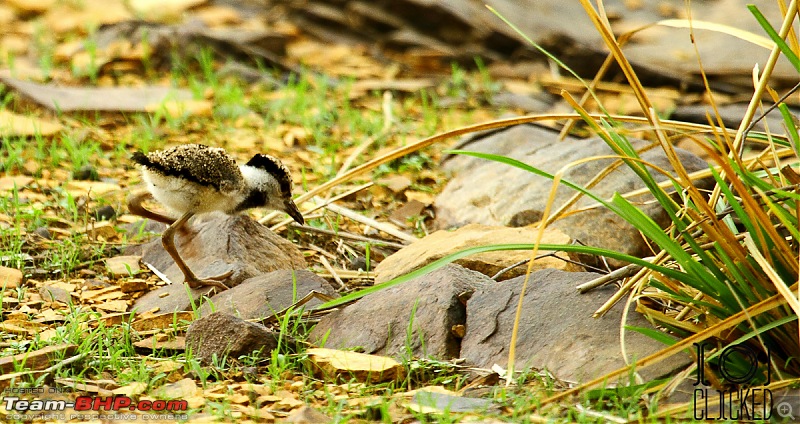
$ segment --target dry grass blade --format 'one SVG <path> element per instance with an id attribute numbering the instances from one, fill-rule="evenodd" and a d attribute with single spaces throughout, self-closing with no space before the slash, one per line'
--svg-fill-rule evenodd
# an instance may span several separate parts
<path id="1" fill-rule="evenodd" d="M 298 204 L 310 199 L 315 196 L 352 179 L 371 171 L 379 166 L 405 156 L 432 145 L 449 139 L 470 133 L 530 123 L 550 121 L 583 119 L 580 115 L 573 113 L 566 113 L 562 114 L 541 114 L 502 119 L 467 126 L 435 135 L 418 141 L 407 146 L 401 147 L 373 159 L 350 170 L 343 174 L 339 175 L 299 196 L 295 199 Z M 667 125 L 676 130 L 694 133 L 711 133 L 717 130 L 709 125 L 698 124 L 669 120 L 663 120 L 661 125 Z M 590 114 L 588 115 L 597 119 L 603 118 L 623 122 L 642 124 L 649 123 L 649 119 L 623 115 Z M 264 223 L 276 214 L 270 214 L 258 221 Z M 724 129 L 732 133 L 733 129 Z"/>
<path id="2" fill-rule="evenodd" d="M 657 22 L 655 25 L 665 26 L 675 28 L 689 28 L 707 30 L 730 35 L 766 49 L 771 49 L 775 47 L 775 43 L 768 38 L 741 29 L 718 23 L 700 20 L 678 19 L 668 19 Z"/>
<path id="3" fill-rule="evenodd" d="M 587 0 L 581 0 L 581 3 L 590 19 L 617 61 L 629 84 L 633 90 L 642 110 L 645 114 L 652 125 L 653 123 L 646 112 L 653 108 L 637 75 L 634 71 L 630 63 L 624 55 L 619 44 L 614 36 L 609 24 L 607 20 L 600 16 L 597 12 Z"/>
<path id="4" fill-rule="evenodd" d="M 415 242 L 417 238 L 394 227 L 389 224 L 385 224 L 364 216 L 344 207 L 333 204 L 329 204 L 324 207 L 332 212 L 333 212 L 341 215 L 355 221 L 368 226 L 384 232 L 400 239 L 406 242 L 411 243 Z"/>

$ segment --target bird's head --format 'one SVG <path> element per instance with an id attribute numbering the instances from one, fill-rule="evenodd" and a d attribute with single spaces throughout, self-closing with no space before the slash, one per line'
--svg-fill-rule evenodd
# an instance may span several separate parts
<path id="1" fill-rule="evenodd" d="M 240 165 L 240 169 L 247 185 L 249 192 L 243 202 L 236 209 L 243 210 L 256 207 L 262 207 L 286 212 L 299 224 L 304 224 L 304 219 L 292 198 L 292 181 L 288 170 L 278 159 L 268 155 L 256 154 L 244 165 Z"/>

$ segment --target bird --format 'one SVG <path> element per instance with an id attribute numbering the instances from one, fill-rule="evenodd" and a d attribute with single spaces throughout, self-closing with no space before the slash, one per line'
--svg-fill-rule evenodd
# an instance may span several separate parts
<path id="1" fill-rule="evenodd" d="M 184 144 L 146 154 L 140 151 L 133 153 L 131 160 L 140 166 L 143 180 L 147 186 L 147 191 L 134 196 L 127 205 L 131 213 L 170 225 L 162 234 L 162 244 L 184 275 L 184 281 L 189 287 L 194 288 L 212 285 L 223 290 L 229 288 L 222 282 L 232 275 L 232 271 L 221 275 L 202 278 L 198 278 L 181 257 L 174 243 L 174 235 L 193 215 L 219 211 L 231 215 L 253 208 L 264 208 L 286 212 L 296 222 L 303 226 L 304 218 L 292 198 L 292 181 L 288 169 L 275 157 L 263 154 L 255 154 L 246 164 L 238 165 L 233 157 L 223 149 L 200 144 Z M 152 197 L 167 209 L 167 215 L 154 212 L 144 207 L 142 203 Z"/>

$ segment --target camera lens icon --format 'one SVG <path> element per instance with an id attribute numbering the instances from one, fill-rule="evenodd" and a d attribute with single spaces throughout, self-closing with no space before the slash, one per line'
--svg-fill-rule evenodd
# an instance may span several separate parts
<path id="1" fill-rule="evenodd" d="M 795 417 L 793 415 L 793 409 L 792 405 L 788 402 L 785 401 L 778 404 L 775 409 L 776 413 L 782 418 L 788 418 L 795 421 Z"/>

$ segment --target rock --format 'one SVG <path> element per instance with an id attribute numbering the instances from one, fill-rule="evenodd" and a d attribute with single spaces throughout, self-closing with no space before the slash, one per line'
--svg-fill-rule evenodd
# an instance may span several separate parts
<path id="1" fill-rule="evenodd" d="M 552 185 L 550 180 L 501 163 L 465 156 L 454 156 L 446 161 L 446 169 L 456 173 L 435 201 L 438 228 L 460 227 L 470 222 L 491 225 L 524 226 L 538 221 L 542 216 Z M 466 150 L 504 155 L 520 160 L 537 168 L 554 174 L 566 164 L 588 157 L 613 154 L 612 150 L 600 139 L 582 139 L 568 138 L 562 142 L 557 142 L 555 132 L 531 125 L 520 125 L 475 139 L 458 148 Z M 649 249 L 638 230 L 607 209 L 595 208 L 560 219 L 552 223 L 549 227 L 559 229 L 583 244 L 614 250 L 641 257 L 649 255 Z M 600 181 L 591 191 L 602 198 L 608 199 L 616 192 L 625 193 L 643 187 L 643 183 L 627 166 L 622 165 Z M 582 187 L 611 163 L 613 159 L 600 159 L 573 166 L 562 177 Z M 653 199 L 648 193 L 631 199 L 644 212 L 662 226 L 668 225 L 671 221 L 660 205 L 654 203 L 640 203 Z M 709 167 L 705 161 L 681 149 L 675 149 L 688 173 Z M 672 169 L 662 151 L 658 147 L 639 154 L 642 158 L 664 169 Z M 558 208 L 574 195 L 574 191 L 562 185 L 557 190 L 554 208 Z M 573 208 L 586 206 L 596 202 L 584 195 Z M 630 140 L 639 149 L 648 143 L 640 140 Z M 695 182 L 701 188 L 710 187 L 710 180 Z M 651 170 L 657 180 L 664 180 L 663 176 Z M 621 261 L 611 261 L 614 266 L 623 265 Z"/>
<path id="2" fill-rule="evenodd" d="M 138 314 L 144 313 L 148 311 L 158 313 L 184 311 L 189 311 L 201 305 L 205 301 L 204 297 L 217 288 L 213 286 L 208 286 L 191 289 L 183 283 L 173 283 L 149 292 L 138 299 L 136 301 L 130 309 Z"/>
<path id="3" fill-rule="evenodd" d="M 334 382 L 337 378 L 343 378 L 347 381 L 355 380 L 361 382 L 377 383 L 387 381 L 399 381 L 405 377 L 405 371 L 403 365 L 391 358 L 383 356 L 372 355 L 350 351 L 321 348 L 311 348 L 306 351 L 309 361 L 313 368 L 315 376 Z"/>
<path id="4" fill-rule="evenodd" d="M 307 424 L 319 424 L 332 422 L 331 418 L 328 417 L 322 413 L 309 406 L 305 405 L 292 411 L 283 421 L 284 423 Z"/>
<path id="5" fill-rule="evenodd" d="M 73 179 L 78 180 L 99 181 L 99 175 L 97 170 L 94 166 L 90 165 L 85 165 L 73 172 Z"/>
<path id="6" fill-rule="evenodd" d="M 118 256 L 106 259 L 106 266 L 110 273 L 115 277 L 125 277 L 134 275 L 141 271 L 139 263 L 141 259 L 141 256 Z"/>
<path id="7" fill-rule="evenodd" d="M 307 270 L 278 270 L 251 278 L 232 288 L 212 297 L 209 303 L 204 304 L 199 311 L 202 316 L 212 313 L 212 303 L 215 311 L 234 315 L 244 319 L 251 319 L 268 317 L 290 306 L 313 290 L 331 296 L 339 296 L 326 280 Z M 322 303 L 319 299 L 313 299 L 301 307 L 308 310 Z"/>
<path id="8" fill-rule="evenodd" d="M 461 293 L 474 291 L 478 287 L 494 283 L 488 277 L 454 264 L 448 264 L 440 269 L 399 285 L 366 296 L 354 304 L 326 315 L 310 333 L 309 340 L 318 344 L 327 336 L 326 347 L 341 349 L 359 347 L 366 353 L 399 357 L 410 353 L 417 357 L 432 357 L 440 359 L 459 357 L 460 341 L 451 331 L 453 326 L 465 323 L 465 306 L 458 300 Z M 410 334 L 409 326 L 412 321 Z"/>
<path id="9" fill-rule="evenodd" d="M 594 319 L 590 316 L 615 292 L 614 286 L 597 289 L 581 295 L 574 288 L 579 284 L 597 277 L 596 273 L 572 273 L 556 270 L 541 270 L 532 274 L 524 301 L 516 349 L 517 370 L 526 367 L 546 369 L 559 379 L 574 382 L 584 382 L 616 370 L 626 365 L 620 355 L 619 334 L 623 303 L 618 304 L 602 318 Z M 482 368 L 489 368 L 495 364 L 507 366 L 508 350 L 518 298 L 524 277 L 518 277 L 476 291 L 467 303 L 467 332 L 462 342 L 461 356 L 470 364 Z M 628 358 L 642 358 L 664 348 L 663 344 L 629 329 L 625 336 Z M 676 356 L 639 371 L 647 381 L 667 374 L 689 363 L 690 357 Z M 651 327 L 645 318 L 631 310 L 625 325 Z"/>
<path id="10" fill-rule="evenodd" d="M 145 239 L 148 234 L 161 234 L 168 227 L 164 224 L 150 219 L 144 219 L 122 225 L 121 228 L 122 232 L 127 240 L 135 240 L 137 241 Z M 123 251 L 123 255 L 137 255 L 141 256 L 145 246 L 150 247 L 150 244 L 134 244 L 126 247 Z"/>
<path id="11" fill-rule="evenodd" d="M 424 411 L 436 410 L 442 413 L 479 413 L 484 412 L 491 408 L 495 414 L 500 413 L 498 406 L 489 399 L 476 398 L 460 396 L 454 392 L 444 391 L 445 392 L 434 391 L 435 387 L 428 389 L 421 389 L 415 392 L 410 405 L 415 410 L 420 412 Z"/>
<path id="12" fill-rule="evenodd" d="M 268 272 L 281 269 L 306 269 L 306 264 L 303 254 L 290 242 L 274 233 L 248 216 L 241 215 L 208 214 L 185 226 L 175 234 L 175 244 L 186 264 L 200 277 L 218 275 L 233 270 L 233 274 L 225 283 L 229 286 L 234 286 L 247 279 Z M 143 250 L 143 261 L 153 265 L 162 272 L 174 283 L 183 282 L 183 275 L 164 248 L 160 238 L 150 242 Z"/>
<path id="13" fill-rule="evenodd" d="M 113 206 L 105 205 L 95 210 L 94 214 L 95 218 L 99 221 L 110 220 L 116 217 L 117 215 L 116 211 Z"/>
<path id="14" fill-rule="evenodd" d="M 543 47 L 581 76 L 593 76 L 608 54 L 602 38 L 580 2 L 564 2 L 556 0 L 488 0 L 484 2 L 461 0 L 438 2 L 427 0 L 405 0 L 391 3 L 369 2 L 368 14 L 353 6 L 354 2 L 325 2 L 324 14 L 304 3 L 284 2 L 289 5 L 290 17 L 306 23 L 300 29 L 326 41 L 347 35 L 351 44 L 382 45 L 384 49 L 404 51 L 407 64 L 423 71 L 457 61 L 464 64 L 478 55 L 486 61 L 513 61 L 544 57 L 533 49 L 532 43 Z M 730 88 L 731 80 L 744 87 L 752 86 L 751 72 L 756 61 L 762 70 L 768 55 L 763 48 L 725 32 L 694 27 L 693 31 L 674 22 L 652 25 L 665 19 L 686 18 L 688 13 L 683 3 L 676 0 L 607 1 L 604 7 L 609 20 L 610 30 L 618 35 L 642 28 L 622 50 L 646 86 L 657 86 L 678 81 L 697 87 L 700 73 L 697 55 L 702 56 L 702 66 L 714 89 Z M 695 1 L 691 5 L 691 19 L 725 25 L 761 36 L 765 33 L 743 4 L 738 0 Z M 773 75 L 777 83 L 796 84 L 796 71 L 785 57 L 780 57 Z M 767 20 L 777 28 L 783 17 L 777 2 L 766 2 L 757 4 Z M 498 19 L 495 13 L 508 19 L 515 28 Z M 391 19 L 372 19 L 377 15 Z M 484 3 L 495 11 L 482 7 Z"/>
<path id="15" fill-rule="evenodd" d="M 409 228 L 410 220 L 411 218 L 420 216 L 424 211 L 426 206 L 424 203 L 417 200 L 410 200 L 390 213 L 389 219 L 392 223 L 402 228 Z"/>
<path id="16" fill-rule="evenodd" d="M 376 274 L 375 283 L 379 284 L 405 274 L 446 256 L 472 247 L 499 244 L 534 243 L 537 230 L 529 228 L 514 228 L 471 224 L 454 231 L 438 231 L 405 247 L 382 261 L 375 269 Z M 473 255 L 454 261 L 459 265 L 491 277 L 505 268 L 524 260 L 530 259 L 531 250 L 489 252 Z M 534 270 L 552 268 L 574 271 L 583 270 L 580 266 L 552 257 L 545 257 L 534 261 Z M 556 244 L 567 244 L 571 242 L 570 237 L 558 230 L 547 229 L 541 243 Z M 499 281 L 525 274 L 527 266 L 518 266 L 500 276 Z M 564 253 L 557 253 L 565 259 L 569 256 Z M 539 255 L 550 253 L 549 251 L 540 251 Z"/>
<path id="17" fill-rule="evenodd" d="M 46 302 L 50 302 L 57 301 L 66 304 L 70 304 L 72 299 L 70 293 L 66 290 L 60 287 L 50 285 L 46 285 L 39 288 L 39 293 L 42 299 Z"/>
<path id="18" fill-rule="evenodd" d="M 245 215 L 228 216 L 223 214 L 209 214 L 194 222 L 191 222 L 175 235 L 175 244 L 183 259 L 199 278 L 223 274 L 229 271 L 234 272 L 224 283 L 230 287 L 235 286 L 245 280 L 268 272 L 284 269 L 306 269 L 306 263 L 302 253 L 290 242 L 272 232 L 264 226 Z M 180 283 L 184 280 L 183 275 L 168 253 L 163 249 L 162 239 L 158 238 L 141 247 L 142 261 L 149 264 L 162 272 L 177 288 L 163 288 L 153 291 L 138 299 L 134 307 L 141 312 L 157 307 L 163 312 L 178 310 L 188 310 L 190 302 L 185 290 Z M 209 292 L 208 287 L 191 290 L 195 295 Z"/>
<path id="19" fill-rule="evenodd" d="M 0 266 L 0 292 L 4 289 L 13 289 L 19 287 L 21 284 L 23 279 L 23 275 L 21 271 L 17 269 Z"/>
<path id="20" fill-rule="evenodd" d="M 264 326 L 246 321 L 228 314 L 220 313 L 214 313 L 194 321 L 189 327 L 186 334 L 186 349 L 191 351 L 195 357 L 203 364 L 211 364 L 215 355 L 220 362 L 224 358 L 237 358 L 243 355 L 249 355 L 258 351 L 262 357 L 269 357 L 272 350 L 278 349 L 280 334 L 268 330 Z M 284 347 L 287 340 L 284 335 Z"/>
<path id="21" fill-rule="evenodd" d="M 395 175 L 379 179 L 376 183 L 381 186 L 385 186 L 388 190 L 395 194 L 402 193 L 411 186 L 412 182 L 410 178 L 404 175 Z"/>
<path id="22" fill-rule="evenodd" d="M 52 235 L 47 227 L 37 227 L 32 233 L 46 240 L 52 240 Z"/>

